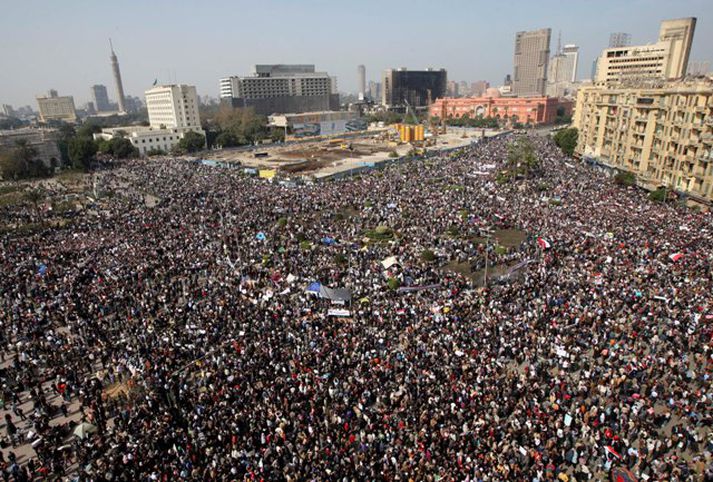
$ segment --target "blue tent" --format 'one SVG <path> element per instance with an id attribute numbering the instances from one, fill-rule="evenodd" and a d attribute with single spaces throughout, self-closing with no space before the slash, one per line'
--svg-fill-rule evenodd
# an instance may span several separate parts
<path id="1" fill-rule="evenodd" d="M 305 291 L 314 293 L 319 294 L 322 287 L 321 283 L 315 281 L 309 284 Z"/>
<path id="2" fill-rule="evenodd" d="M 43 263 L 39 265 L 38 273 L 40 276 L 44 276 L 46 274 L 47 270 L 47 266 Z"/>
<path id="3" fill-rule="evenodd" d="M 336 244 L 336 240 L 335 239 L 331 237 L 326 236 L 321 239 L 321 241 L 322 243 L 329 246 Z"/>

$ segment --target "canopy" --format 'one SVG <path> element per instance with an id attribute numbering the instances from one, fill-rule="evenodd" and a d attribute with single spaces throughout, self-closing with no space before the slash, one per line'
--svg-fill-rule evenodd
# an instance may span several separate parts
<path id="1" fill-rule="evenodd" d="M 322 286 L 321 283 L 317 282 L 313 282 L 308 285 L 308 286 L 305 291 L 314 293 L 319 294 Z"/>
<path id="2" fill-rule="evenodd" d="M 398 260 L 396 256 L 390 256 L 381 261 L 382 266 L 386 269 L 388 269 L 395 264 L 398 264 Z"/>
<path id="3" fill-rule="evenodd" d="M 319 296 L 322 298 L 326 298 L 335 301 L 340 301 L 351 302 L 351 294 L 350 290 L 342 288 L 337 288 L 333 289 L 322 285 L 319 292 Z"/>
<path id="4" fill-rule="evenodd" d="M 86 422 L 82 422 L 74 429 L 73 434 L 79 438 L 82 439 L 86 438 L 89 434 L 97 432 L 97 427 L 94 425 Z"/>
<path id="5" fill-rule="evenodd" d="M 329 246 L 336 244 L 336 240 L 334 238 L 327 236 L 326 236 L 321 239 L 321 241 L 322 243 Z"/>
<path id="6" fill-rule="evenodd" d="M 309 284 L 305 290 L 307 292 L 317 294 L 321 298 L 325 298 L 334 301 L 340 301 L 351 302 L 351 291 L 343 288 L 329 288 L 316 281 Z"/>

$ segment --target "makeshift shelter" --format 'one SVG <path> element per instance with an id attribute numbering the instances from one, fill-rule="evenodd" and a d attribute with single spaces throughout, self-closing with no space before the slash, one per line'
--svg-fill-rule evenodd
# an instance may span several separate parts
<path id="1" fill-rule="evenodd" d="M 321 298 L 330 300 L 336 302 L 344 302 L 351 303 L 351 291 L 344 288 L 329 288 L 316 281 L 309 284 L 305 290 L 306 292 L 315 294 Z"/>

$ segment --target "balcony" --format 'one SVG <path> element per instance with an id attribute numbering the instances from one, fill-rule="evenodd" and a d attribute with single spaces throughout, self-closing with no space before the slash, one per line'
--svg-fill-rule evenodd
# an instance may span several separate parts
<path id="1" fill-rule="evenodd" d="M 713 133 L 705 133 L 701 135 L 701 139 L 703 143 L 709 145 L 713 145 Z"/>

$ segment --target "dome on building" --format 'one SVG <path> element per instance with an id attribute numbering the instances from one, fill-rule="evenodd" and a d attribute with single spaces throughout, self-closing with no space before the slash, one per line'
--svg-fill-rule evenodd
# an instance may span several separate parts
<path id="1" fill-rule="evenodd" d="M 485 97 L 497 98 L 501 96 L 501 95 L 500 91 L 496 88 L 493 87 L 486 89 L 484 96 Z"/>

